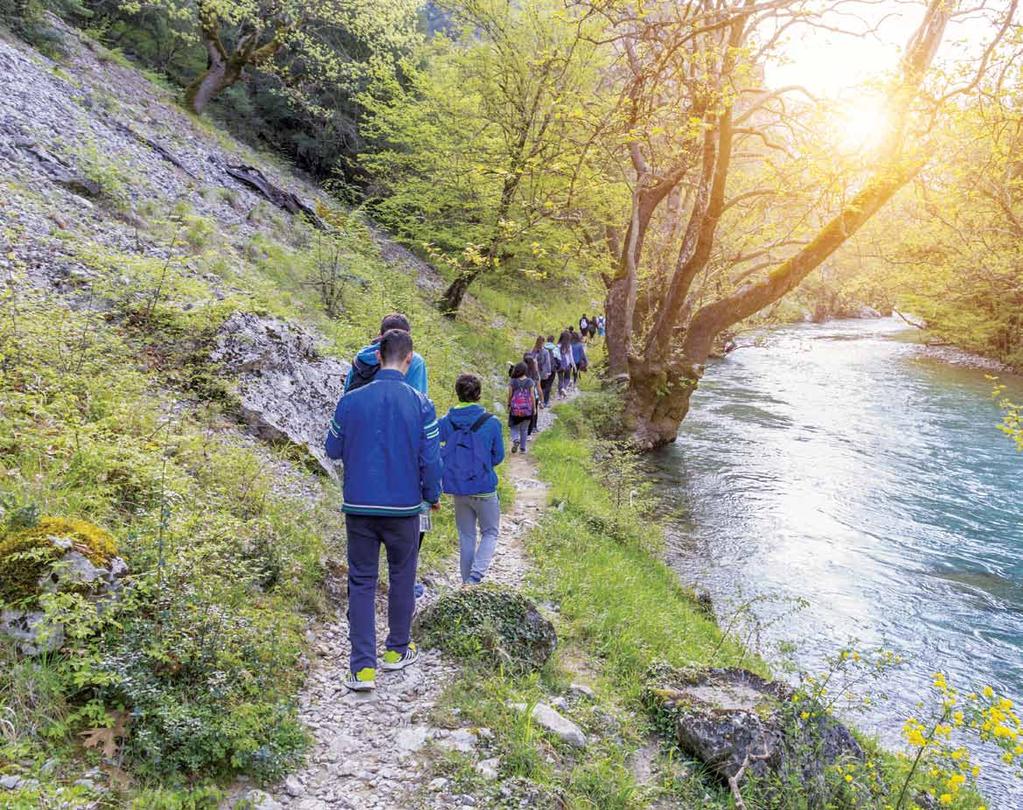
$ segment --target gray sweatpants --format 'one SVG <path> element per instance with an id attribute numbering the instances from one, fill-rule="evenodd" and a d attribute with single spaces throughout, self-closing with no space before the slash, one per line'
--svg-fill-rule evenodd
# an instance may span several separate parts
<path id="1" fill-rule="evenodd" d="M 486 495 L 453 495 L 456 525 L 459 537 L 461 574 L 463 583 L 482 580 L 488 569 L 496 549 L 500 525 L 500 507 L 497 493 Z M 479 526 L 480 539 L 477 546 L 477 522 Z"/>

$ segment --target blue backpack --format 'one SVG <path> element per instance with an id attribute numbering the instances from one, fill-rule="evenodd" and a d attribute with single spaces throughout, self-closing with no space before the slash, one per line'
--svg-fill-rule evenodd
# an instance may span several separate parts
<path id="1" fill-rule="evenodd" d="M 452 424 L 453 433 L 442 449 L 445 479 L 450 473 L 452 479 L 467 483 L 484 479 L 490 471 L 490 456 L 483 449 L 475 434 L 493 415 L 485 411 L 482 415 L 470 425 L 457 427 Z"/>

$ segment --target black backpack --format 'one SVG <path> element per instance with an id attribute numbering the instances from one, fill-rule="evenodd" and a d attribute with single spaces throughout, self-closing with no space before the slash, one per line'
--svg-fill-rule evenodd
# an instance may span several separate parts
<path id="1" fill-rule="evenodd" d="M 380 364 L 369 364 L 356 357 L 352 365 L 352 374 L 350 379 L 350 383 L 345 393 L 349 393 L 373 381 L 380 368 Z"/>

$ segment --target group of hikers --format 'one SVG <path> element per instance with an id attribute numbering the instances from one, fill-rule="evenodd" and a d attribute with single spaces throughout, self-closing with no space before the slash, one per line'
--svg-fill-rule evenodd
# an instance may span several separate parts
<path id="1" fill-rule="evenodd" d="M 442 491 L 451 497 L 459 540 L 461 581 L 468 587 L 482 583 L 496 549 L 500 528 L 496 468 L 506 456 L 501 422 L 479 404 L 483 386 L 479 375 L 462 373 L 454 383 L 458 404 L 439 420 L 428 396 L 427 367 L 421 355 L 415 351 L 408 317 L 394 312 L 382 319 L 379 336 L 356 354 L 329 427 L 324 448 L 329 458 L 343 462 L 343 505 L 347 534 L 350 672 L 343 685 L 354 692 L 375 689 L 377 665 L 375 602 L 381 545 L 385 547 L 388 569 L 388 633 L 379 665 L 383 671 L 400 671 L 416 661 L 419 653 L 410 635 L 416 599 L 426 591 L 416 579 L 419 551 L 433 511 L 439 510 Z M 536 430 L 539 410 L 549 407 L 554 381 L 558 383 L 558 397 L 565 397 L 589 365 L 584 343 L 605 333 L 604 316 L 581 316 L 577 332 L 573 324 L 561 332 L 559 338 L 538 336 L 531 350 L 510 368 L 506 402 L 513 453 L 525 453 L 529 436 Z"/>

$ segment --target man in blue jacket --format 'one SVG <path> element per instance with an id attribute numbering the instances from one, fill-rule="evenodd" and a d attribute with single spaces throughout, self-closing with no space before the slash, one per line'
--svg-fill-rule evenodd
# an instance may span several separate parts
<path id="1" fill-rule="evenodd" d="M 344 385 L 344 394 L 371 381 L 380 367 L 377 350 L 380 340 L 379 336 L 374 342 L 360 349 L 353 361 Z M 424 395 L 428 396 L 428 381 L 426 364 L 422 356 L 417 352 L 413 352 L 411 363 L 405 375 L 405 382 Z M 400 313 L 390 313 L 382 319 L 380 329 L 381 336 L 391 329 L 399 329 L 411 334 L 411 324 L 407 317 Z M 417 599 L 425 594 L 425 586 L 416 582 L 415 593 Z M 419 540 L 420 549 L 424 539 L 421 532 Z"/>
<path id="2" fill-rule="evenodd" d="M 453 496 L 455 516 L 460 545 L 460 564 L 462 580 L 465 584 L 479 584 L 485 576 L 496 549 L 500 526 L 500 508 L 497 492 L 498 477 L 494 469 L 504 458 L 503 430 L 499 420 L 477 404 L 481 396 L 481 379 L 474 374 L 462 374 L 457 379 L 455 389 L 459 401 L 440 422 L 440 438 L 443 443 L 442 455 L 444 463 L 443 491 Z M 480 537 L 477 547 L 477 523 Z"/>
<path id="3" fill-rule="evenodd" d="M 419 542 L 420 514 L 424 502 L 436 509 L 439 502 L 442 465 L 439 454 L 439 430 L 432 402 L 405 382 L 405 375 L 413 359 L 413 343 L 409 332 L 394 328 L 382 335 L 377 347 L 379 369 L 372 381 L 340 397 L 326 440 L 327 456 L 344 461 L 343 500 L 348 544 L 349 636 L 351 646 L 350 675 L 344 686 L 356 691 L 375 689 L 376 664 L 375 599 L 380 543 L 386 547 L 389 575 L 388 618 L 389 630 L 381 665 L 384 671 L 399 671 L 417 660 L 418 652 L 410 637 Z"/>
<path id="4" fill-rule="evenodd" d="M 373 379 L 380 366 L 377 354 L 380 338 L 379 336 L 375 341 L 361 349 L 353 360 L 352 366 L 345 380 L 344 392 L 357 388 Z M 428 381 L 425 361 L 419 353 L 413 351 L 412 360 L 405 376 L 405 382 L 424 395 L 428 395 Z M 393 329 L 399 329 L 411 334 L 411 324 L 405 315 L 398 313 L 392 313 L 381 319 L 380 336 Z"/>

